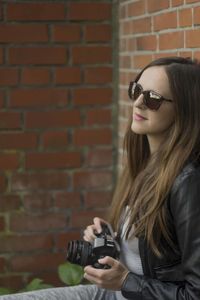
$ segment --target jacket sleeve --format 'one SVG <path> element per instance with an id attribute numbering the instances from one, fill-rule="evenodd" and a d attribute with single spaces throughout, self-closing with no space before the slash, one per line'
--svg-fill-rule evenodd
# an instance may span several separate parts
<path id="1" fill-rule="evenodd" d="M 198 170 L 192 172 L 179 181 L 175 188 L 172 189 L 170 200 L 170 207 L 172 216 L 174 220 L 174 225 L 181 253 L 181 265 L 184 281 L 180 284 L 171 281 L 162 281 L 134 274 L 130 272 L 127 276 L 123 284 L 121 292 L 126 299 L 143 300 L 159 299 L 166 300 L 200 300 L 200 171 Z"/>

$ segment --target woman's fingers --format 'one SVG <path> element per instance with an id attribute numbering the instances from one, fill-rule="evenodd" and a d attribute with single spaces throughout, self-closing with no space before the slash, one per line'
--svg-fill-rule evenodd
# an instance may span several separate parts
<path id="1" fill-rule="evenodd" d="M 98 262 L 103 264 L 107 264 L 112 268 L 108 269 L 96 269 L 91 266 L 86 266 L 84 269 L 84 278 L 85 278 L 91 282 L 96 284 L 101 287 L 114 290 L 119 290 L 121 287 L 126 277 L 129 272 L 123 264 L 111 257 L 107 256 L 103 258 L 98 260 Z"/>
<path id="2" fill-rule="evenodd" d="M 90 241 L 92 241 L 96 238 L 96 234 L 99 233 L 101 233 L 102 229 L 102 223 L 106 223 L 106 221 L 100 218 L 96 217 L 93 220 L 94 224 L 87 226 L 87 227 L 84 231 L 83 239 L 86 241 L 92 242 Z"/>
<path id="3" fill-rule="evenodd" d="M 96 232 L 95 225 L 89 225 L 84 231 L 83 239 L 86 241 L 90 241 L 89 242 L 95 239 L 96 235 L 95 237 L 95 230 Z"/>
<path id="4" fill-rule="evenodd" d="M 104 220 L 97 217 L 96 216 L 93 220 L 97 233 L 101 233 L 102 229 L 101 223 L 105 223 L 105 221 Z"/>

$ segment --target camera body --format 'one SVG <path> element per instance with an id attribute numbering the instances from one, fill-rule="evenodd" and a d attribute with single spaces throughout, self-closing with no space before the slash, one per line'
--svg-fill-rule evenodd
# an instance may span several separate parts
<path id="1" fill-rule="evenodd" d="M 95 268 L 102 269 L 106 269 L 111 268 L 107 265 L 99 264 L 98 260 L 103 257 L 108 256 L 118 259 L 120 251 L 120 247 L 115 238 L 114 232 L 109 224 L 102 224 L 102 231 L 100 234 L 96 234 L 96 237 L 92 243 L 85 241 L 75 240 L 68 242 L 67 253 L 67 260 L 72 263 L 77 264 L 83 266 L 91 265 Z"/>

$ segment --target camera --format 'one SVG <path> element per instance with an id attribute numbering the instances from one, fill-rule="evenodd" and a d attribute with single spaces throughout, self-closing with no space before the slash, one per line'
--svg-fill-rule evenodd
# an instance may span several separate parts
<path id="1" fill-rule="evenodd" d="M 118 259 L 120 251 L 120 247 L 117 241 L 116 241 L 114 233 L 110 224 L 102 224 L 102 231 L 100 234 L 96 234 L 95 233 L 96 237 L 92 243 L 82 240 L 73 240 L 68 243 L 67 252 L 67 259 L 69 262 L 83 266 L 91 265 L 95 268 L 102 269 L 106 269 L 111 268 L 107 265 L 99 264 L 98 260 L 103 257 L 108 256 Z"/>

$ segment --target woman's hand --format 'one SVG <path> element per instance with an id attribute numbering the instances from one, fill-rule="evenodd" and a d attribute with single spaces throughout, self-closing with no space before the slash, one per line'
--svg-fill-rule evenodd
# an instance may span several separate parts
<path id="1" fill-rule="evenodd" d="M 86 266 L 84 269 L 84 278 L 102 288 L 113 290 L 120 290 L 124 281 L 126 277 L 129 272 L 124 265 L 117 260 L 111 257 L 107 256 L 97 261 L 102 264 L 107 264 L 112 268 L 108 269 L 96 269 L 91 266 Z"/>
<path id="2" fill-rule="evenodd" d="M 104 224 L 108 223 L 104 220 L 100 218 L 96 217 L 93 219 L 94 223 L 94 224 L 87 226 L 87 227 L 84 231 L 83 239 L 86 241 L 90 242 L 92 241 L 96 238 L 95 233 L 100 233 L 102 230 L 101 224 L 104 223 Z"/>

